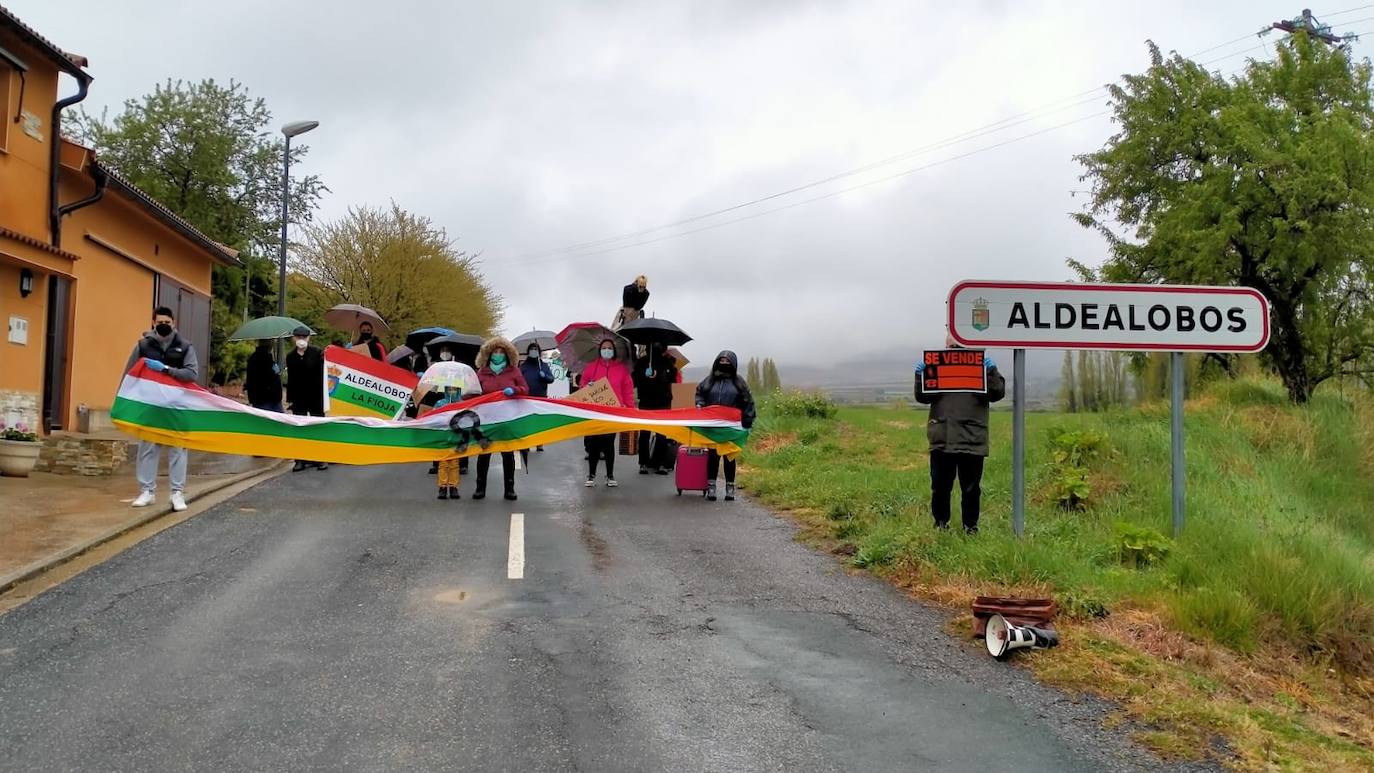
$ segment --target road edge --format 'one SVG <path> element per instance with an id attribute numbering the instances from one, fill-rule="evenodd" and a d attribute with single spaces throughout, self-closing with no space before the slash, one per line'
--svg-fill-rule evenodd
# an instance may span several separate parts
<path id="1" fill-rule="evenodd" d="M 93 537 L 57 552 L 8 574 L 0 577 L 0 596 L 11 590 L 121 536 L 175 513 L 168 502 L 141 512 L 136 516 Z M 198 514 L 218 502 L 207 502 L 212 496 L 229 488 L 248 483 L 245 489 L 281 474 L 286 470 L 288 462 L 283 459 L 265 467 L 226 476 L 224 480 L 214 482 L 198 494 L 191 504 L 188 517 Z"/>

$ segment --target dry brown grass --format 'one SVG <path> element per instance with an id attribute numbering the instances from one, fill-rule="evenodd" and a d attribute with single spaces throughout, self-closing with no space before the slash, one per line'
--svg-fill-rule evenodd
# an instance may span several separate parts
<path id="1" fill-rule="evenodd" d="M 767 434 L 756 439 L 751 439 L 750 447 L 751 453 L 768 454 L 797 442 L 798 438 L 796 433 Z"/>

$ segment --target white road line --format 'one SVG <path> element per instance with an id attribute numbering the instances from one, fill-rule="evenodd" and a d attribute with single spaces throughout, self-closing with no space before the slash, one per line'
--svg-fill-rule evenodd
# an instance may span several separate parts
<path id="1" fill-rule="evenodd" d="M 524 514 L 520 513 L 511 514 L 508 559 L 508 579 L 523 579 L 525 562 L 524 547 Z"/>

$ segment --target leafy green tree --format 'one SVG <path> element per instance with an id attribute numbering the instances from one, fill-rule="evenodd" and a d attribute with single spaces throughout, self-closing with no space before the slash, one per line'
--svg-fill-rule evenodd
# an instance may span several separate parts
<path id="1" fill-rule="evenodd" d="M 499 324 L 504 304 L 482 276 L 475 256 L 456 250 L 445 231 L 423 216 L 411 214 L 393 203 L 387 209 L 363 207 L 350 209 L 348 215 L 336 221 L 305 226 L 305 239 L 296 252 L 295 268 L 307 281 L 292 284 L 292 292 L 300 291 L 299 309 L 312 319 L 337 302 L 359 303 L 377 311 L 397 335 L 418 327 L 438 325 L 477 335 L 490 335 Z"/>
<path id="2" fill-rule="evenodd" d="M 1346 373 L 1368 372 L 1374 348 L 1374 302 L 1369 294 L 1374 275 L 1374 142 L 1369 61 L 1352 62 L 1348 54 L 1298 33 L 1279 44 L 1273 61 L 1251 61 L 1243 74 L 1230 80 L 1174 53 L 1166 57 L 1150 43 L 1151 68 L 1109 87 L 1119 131 L 1100 150 L 1078 157 L 1092 186 L 1091 202 L 1076 220 L 1106 236 L 1111 254 L 1102 271 L 1109 280 L 1241 285 L 1261 290 L 1272 305 L 1272 338 L 1264 358 L 1283 381 L 1293 402 L 1306 402 L 1318 384 Z M 1124 225 L 1126 234 L 1114 232 L 1114 224 Z"/>
<path id="3" fill-rule="evenodd" d="M 271 127 L 272 116 L 263 99 L 253 99 L 243 85 L 233 81 L 226 86 L 209 79 L 194 83 L 169 80 L 141 98 L 128 100 L 116 116 L 79 113 L 74 121 L 80 138 L 95 148 L 103 162 L 216 241 L 239 251 L 248 269 L 214 268 L 211 368 L 219 370 L 219 345 L 245 317 L 275 313 L 276 255 L 280 238 L 281 176 L 284 141 Z M 290 212 L 295 223 L 308 222 L 325 187 L 316 175 L 292 173 Z M 307 155 L 307 146 L 298 144 L 291 147 L 293 167 Z M 236 356 L 223 364 L 240 367 Z M 215 373 L 221 382 L 227 373 Z"/>
<path id="4" fill-rule="evenodd" d="M 758 358 L 750 358 L 747 363 L 746 370 L 746 382 L 751 391 L 758 393 L 763 392 L 763 383 L 760 365 Z"/>

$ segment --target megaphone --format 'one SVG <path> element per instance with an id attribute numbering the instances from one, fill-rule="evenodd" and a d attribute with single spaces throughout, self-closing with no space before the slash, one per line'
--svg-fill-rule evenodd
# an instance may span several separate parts
<path id="1" fill-rule="evenodd" d="M 985 643 L 989 652 L 995 659 L 1002 660 L 1015 650 L 1028 647 L 1045 648 L 1056 646 L 1059 641 L 1057 633 L 1051 630 L 1027 626 L 1019 626 L 1009 623 L 1001 614 L 994 614 L 988 619 L 985 635 Z"/>

